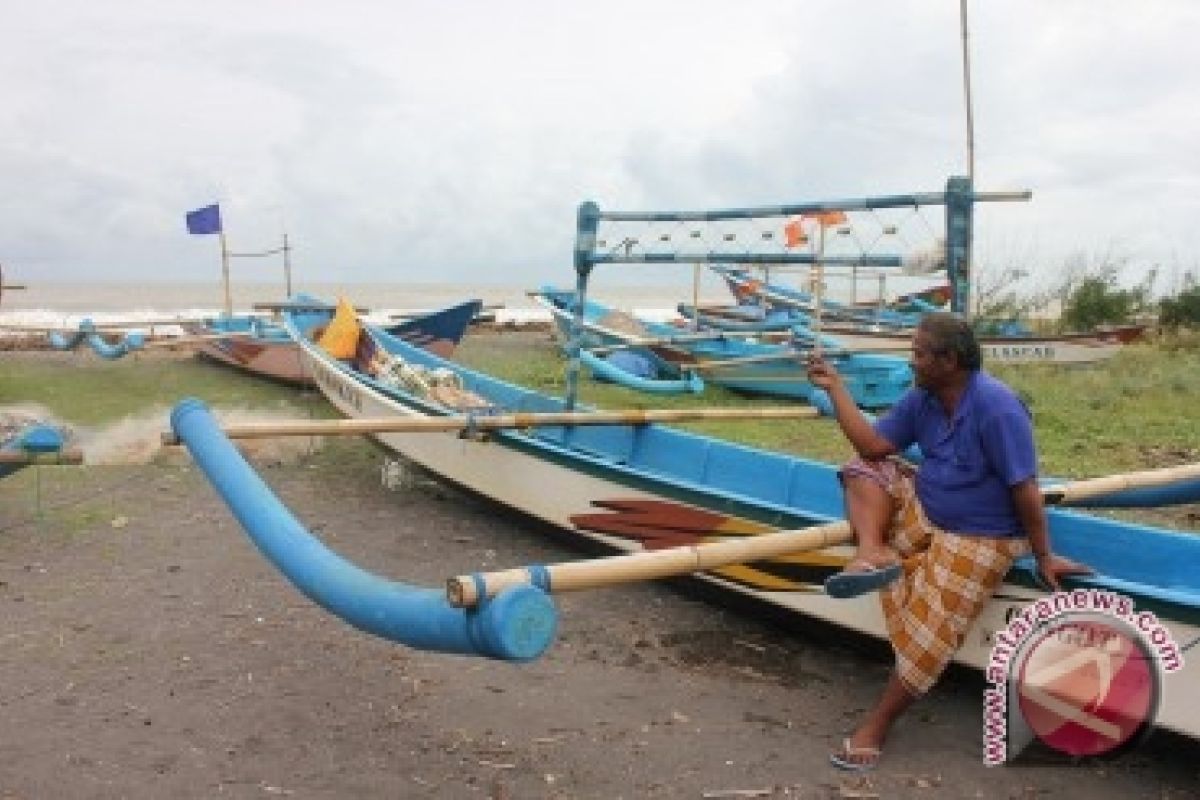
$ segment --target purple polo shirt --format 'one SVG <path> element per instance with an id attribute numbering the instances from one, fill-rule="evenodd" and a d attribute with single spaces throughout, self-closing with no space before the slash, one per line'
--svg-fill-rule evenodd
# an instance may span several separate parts
<path id="1" fill-rule="evenodd" d="M 973 372 L 951 420 L 934 394 L 915 386 L 873 427 L 901 452 L 916 442 L 924 455 L 916 476 L 916 492 L 928 519 L 940 528 L 960 534 L 995 536 L 1024 536 L 1010 492 L 1013 486 L 1037 475 L 1037 459 L 1029 410 L 1008 386 L 982 371 Z"/>

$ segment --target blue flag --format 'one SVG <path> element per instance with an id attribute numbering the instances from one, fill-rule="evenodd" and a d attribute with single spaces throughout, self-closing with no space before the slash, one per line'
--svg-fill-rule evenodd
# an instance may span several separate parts
<path id="1" fill-rule="evenodd" d="M 187 229 L 190 234 L 207 234 L 220 233 L 222 229 L 219 208 L 219 204 L 213 204 L 185 214 Z"/>

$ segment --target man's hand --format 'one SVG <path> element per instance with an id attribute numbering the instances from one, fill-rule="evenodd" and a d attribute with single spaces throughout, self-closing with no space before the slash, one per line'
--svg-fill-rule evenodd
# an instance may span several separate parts
<path id="1" fill-rule="evenodd" d="M 807 375 L 810 382 L 814 385 L 824 390 L 829 391 L 837 384 L 841 382 L 841 377 L 835 368 L 819 354 L 813 353 L 807 358 Z"/>
<path id="2" fill-rule="evenodd" d="M 1060 577 L 1066 575 L 1090 575 L 1095 572 L 1087 566 L 1063 557 L 1050 553 L 1037 556 L 1037 572 L 1046 583 L 1055 591 L 1061 591 Z"/>

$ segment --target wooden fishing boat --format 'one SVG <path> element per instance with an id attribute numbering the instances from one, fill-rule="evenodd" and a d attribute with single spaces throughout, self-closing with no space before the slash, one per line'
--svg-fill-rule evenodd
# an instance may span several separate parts
<path id="1" fill-rule="evenodd" d="M 710 383 L 737 391 L 800 400 L 817 405 L 824 402 L 824 393 L 808 382 L 804 360 L 808 352 L 785 344 L 777 344 L 715 332 L 689 332 L 667 325 L 643 321 L 593 300 L 586 300 L 583 310 L 583 345 L 588 347 L 645 346 L 669 362 L 694 369 Z M 869 409 L 885 408 L 893 404 L 912 384 L 912 370 L 905 360 L 890 356 L 867 353 L 839 353 L 837 343 L 829 341 L 829 356 L 835 360 L 850 392 L 860 406 Z M 570 338 L 574 324 L 575 292 L 545 287 L 531 295 L 549 311 L 563 336 Z"/>
<path id="2" fill-rule="evenodd" d="M 676 310 L 684 320 L 700 329 L 752 333 L 777 333 L 786 334 L 794 326 L 800 324 L 808 325 L 809 316 L 791 310 L 783 309 L 771 309 L 755 304 L 744 304 L 717 306 L 696 306 L 686 303 L 679 303 Z"/>
<path id="3" fill-rule="evenodd" d="M 615 551 L 630 553 L 753 538 L 783 529 L 798 529 L 839 521 L 843 510 L 841 492 L 833 466 L 793 456 L 759 450 L 657 424 L 620 424 L 620 419 L 598 426 L 533 425 L 536 414 L 563 412 L 566 402 L 468 370 L 368 326 L 353 363 L 333 359 L 286 321 L 285 326 L 298 341 L 302 358 L 330 403 L 349 419 L 341 422 L 395 421 L 392 431 L 362 427 L 387 448 L 455 484 Z M 1069 586 L 1116 593 L 1131 599 L 1139 612 L 1151 612 L 1177 647 L 1157 654 L 1177 669 L 1166 675 L 1157 724 L 1193 736 L 1200 736 L 1200 659 L 1183 659 L 1183 651 L 1200 639 L 1200 537 L 1056 508 L 1048 511 L 1055 550 L 1093 566 L 1096 575 L 1071 581 Z M 822 582 L 846 563 L 852 550 L 842 544 L 718 567 L 691 576 L 709 586 L 856 632 L 883 638 L 883 621 L 874 597 L 838 601 L 821 592 Z M 1018 562 L 955 656 L 959 662 L 982 669 L 987 664 L 995 634 L 1045 593 L 1035 584 L 1030 559 Z M 422 394 L 398 388 L 371 374 L 385 360 L 451 378 L 443 391 Z M 504 411 L 517 416 L 506 428 L 485 426 Z M 420 425 L 447 423 L 435 433 Z"/>
<path id="4" fill-rule="evenodd" d="M 1040 336 L 1032 335 L 1008 337 L 980 336 L 978 340 L 985 363 L 1001 363 L 1014 364 L 1045 363 L 1082 365 L 1101 361 L 1113 357 L 1130 341 L 1128 334 L 1114 331 Z M 860 327 L 832 323 L 823 325 L 821 331 L 850 349 L 873 350 L 898 350 L 911 342 L 912 331 L 871 330 Z"/>
<path id="5" fill-rule="evenodd" d="M 196 351 L 199 356 L 269 379 L 300 386 L 313 386 L 312 377 L 304 372 L 294 343 L 276 319 L 252 314 L 235 314 L 206 318 L 184 325 L 185 333 L 198 339 Z M 295 324 L 307 334 L 328 323 L 334 314 L 335 306 L 305 295 L 271 306 L 276 309 L 290 308 L 295 314 Z"/>
<path id="6" fill-rule="evenodd" d="M 1140 338 L 1146 326 L 1129 325 L 1102 329 L 1086 333 L 1072 333 L 1040 336 L 1018 331 L 1011 335 L 980 335 L 979 341 L 985 361 L 996 363 L 1032 363 L 1087 364 L 1111 358 L 1125 345 Z M 821 324 L 821 333 L 836 340 L 848 349 L 866 351 L 884 351 L 902 349 L 911 339 L 913 325 L 920 315 L 906 313 L 913 321 L 903 324 L 899 317 L 878 317 L 874 322 L 849 318 L 842 313 L 827 313 Z M 718 269 L 730 287 L 738 286 L 734 293 L 739 296 L 755 295 L 772 308 L 805 313 L 812 308 L 805 295 L 774 284 L 767 284 L 756 280 L 743 270 Z"/>
<path id="7" fill-rule="evenodd" d="M 722 277 L 731 292 L 740 304 L 760 304 L 771 312 L 790 314 L 798 318 L 798 324 L 810 324 L 819 304 L 813 294 L 754 277 L 748 270 L 716 265 L 712 270 Z M 824 298 L 819 303 L 823 319 L 851 324 L 903 329 L 912 329 L 920 319 L 920 312 L 890 308 L 866 307 L 845 304 Z"/>
<path id="8" fill-rule="evenodd" d="M 154 346 L 193 347 L 202 356 L 260 376 L 296 385 L 312 386 L 312 378 L 303 372 L 296 346 L 277 320 L 253 314 L 240 314 L 195 320 L 170 320 L 154 324 L 179 326 L 186 336 L 148 340 L 141 330 L 126 330 L 134 325 L 98 326 L 85 318 L 74 331 L 47 330 L 49 342 L 54 349 L 71 350 L 86 344 L 101 358 L 114 359 Z M 480 301 L 473 300 L 406 319 L 385 328 L 393 335 L 442 355 L 451 355 L 481 307 Z M 261 305 L 275 310 L 286 309 L 292 312 L 294 323 L 308 333 L 319 333 L 333 318 L 336 306 L 304 295 L 285 302 Z M 111 342 L 103 330 L 125 330 Z"/>

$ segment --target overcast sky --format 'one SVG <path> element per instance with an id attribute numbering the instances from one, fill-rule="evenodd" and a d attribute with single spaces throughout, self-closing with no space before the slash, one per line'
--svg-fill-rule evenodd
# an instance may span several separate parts
<path id="1" fill-rule="evenodd" d="M 184 212 L 219 200 L 233 250 L 271 248 L 285 229 L 295 245 L 295 273 L 306 280 L 531 284 L 569 280 L 575 208 L 585 198 L 615 210 L 699 209 L 936 190 L 967 169 L 958 0 L 862 0 L 846 3 L 746 0 L 479 1 L 135 0 L 0 0 L 5 25 L 0 57 L 0 256 L 9 276 L 28 282 L 115 280 L 209 281 L 218 279 L 217 238 L 186 235 Z M 1200 3 L 1193 0 L 973 0 L 970 11 L 978 189 L 1032 189 L 1031 204 L 980 207 L 976 219 L 980 259 L 1023 262 L 1046 274 L 1073 253 L 1128 259 L 1133 273 L 1154 263 L 1177 273 L 1200 266 Z M 238 262 L 235 276 L 270 267 Z"/>

